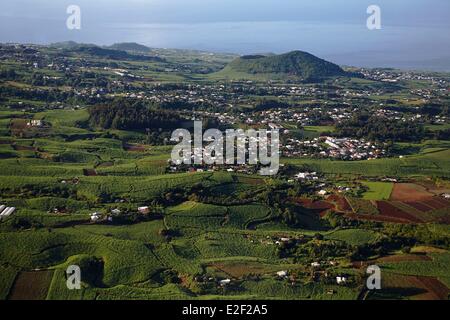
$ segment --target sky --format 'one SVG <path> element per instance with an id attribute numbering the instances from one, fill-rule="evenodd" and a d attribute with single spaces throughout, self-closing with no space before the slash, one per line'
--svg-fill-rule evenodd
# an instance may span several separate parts
<path id="1" fill-rule="evenodd" d="M 450 0 L 119 0 L 0 0 L 0 42 L 38 43 L 43 44 L 68 40 L 106 45 L 118 42 L 137 42 L 154 47 L 183 48 L 241 53 L 278 52 L 296 49 L 306 50 L 336 60 L 340 63 L 352 64 L 411 64 L 416 65 L 425 64 L 440 66 L 450 64 Z M 380 6 L 382 13 L 382 30 L 370 31 L 366 28 L 367 7 L 373 4 Z M 66 10 L 69 5 L 77 5 L 81 7 L 82 21 L 82 30 L 67 30 L 66 25 L 67 14 Z"/>
<path id="2" fill-rule="evenodd" d="M 19 22 L 26 23 L 31 18 L 42 21 L 55 20 L 64 20 L 65 8 L 72 4 L 79 5 L 82 9 L 86 19 L 90 22 L 105 23 L 180 23 L 246 21 L 275 21 L 310 20 L 350 22 L 361 21 L 361 17 L 368 5 L 375 4 L 385 9 L 387 24 L 441 24 L 450 26 L 450 1 L 446 0 L 124 0 L 2 0 L 0 6 L 1 17 L 13 17 Z"/>

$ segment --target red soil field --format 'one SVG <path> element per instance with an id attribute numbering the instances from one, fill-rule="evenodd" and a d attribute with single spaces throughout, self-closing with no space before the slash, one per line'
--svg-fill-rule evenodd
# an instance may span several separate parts
<path id="1" fill-rule="evenodd" d="M 446 204 L 438 200 L 438 198 L 434 198 L 427 201 L 421 202 L 424 204 L 431 207 L 436 210 L 441 209 L 448 207 L 450 207 L 449 204 Z"/>
<path id="2" fill-rule="evenodd" d="M 425 261 L 431 261 L 432 259 L 428 256 L 424 254 L 406 254 L 404 255 L 395 255 L 383 257 L 376 260 L 376 263 L 381 263 L 379 264 L 386 263 L 397 263 L 404 262 Z"/>
<path id="3" fill-rule="evenodd" d="M 370 260 L 364 261 L 353 261 L 351 265 L 355 268 L 365 268 L 370 265 L 388 263 L 412 262 L 419 261 L 431 261 L 432 259 L 428 256 L 424 254 L 404 254 L 400 255 L 392 255 Z"/>
<path id="4" fill-rule="evenodd" d="M 400 184 L 395 184 L 391 195 L 390 200 L 395 201 L 419 201 L 426 200 L 433 196 L 433 195 L 425 189 L 425 187 L 416 184 L 408 183 L 398 183 Z"/>
<path id="5" fill-rule="evenodd" d="M 380 215 L 383 216 L 398 219 L 404 220 L 406 222 L 416 223 L 420 223 L 425 222 L 420 219 L 394 206 L 388 202 L 386 201 L 377 201 L 377 207 L 380 212 Z"/>
<path id="6" fill-rule="evenodd" d="M 331 195 L 327 200 L 332 202 L 336 204 L 336 208 L 338 211 L 347 212 L 351 212 L 352 210 L 352 209 L 345 197 L 340 196 L 336 195 Z"/>
<path id="7" fill-rule="evenodd" d="M 437 279 L 432 277 L 418 277 L 421 283 L 429 290 L 428 294 L 423 297 L 424 299 L 439 300 L 448 300 L 448 297 L 450 292 L 448 288 L 441 282 Z"/>
<path id="8" fill-rule="evenodd" d="M 436 201 L 437 201 L 446 207 L 450 207 L 450 201 L 447 200 L 442 198 L 437 198 L 437 197 L 433 199 Z"/>
<path id="9" fill-rule="evenodd" d="M 448 300 L 449 289 L 437 279 L 433 277 L 415 276 L 411 276 L 395 274 L 386 274 L 382 279 L 382 291 L 395 293 L 393 294 L 403 296 L 405 295 L 409 298 L 415 300 Z"/>
<path id="10" fill-rule="evenodd" d="M 404 202 L 408 205 L 422 212 L 428 212 L 433 210 L 433 208 L 429 206 L 422 202 Z"/>
<path id="11" fill-rule="evenodd" d="M 305 208 L 312 210 L 321 216 L 324 216 L 329 210 L 334 209 L 335 209 L 335 205 L 331 203 L 324 201 L 313 201 L 310 199 L 299 198 L 295 200 L 297 203 Z"/>

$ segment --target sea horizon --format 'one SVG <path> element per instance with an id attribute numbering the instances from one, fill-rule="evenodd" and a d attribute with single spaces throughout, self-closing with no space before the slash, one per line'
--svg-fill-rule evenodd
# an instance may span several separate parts
<path id="1" fill-rule="evenodd" d="M 72 41 L 95 44 L 101 46 L 124 42 L 134 42 L 153 48 L 196 50 L 217 53 L 225 53 L 243 55 L 247 54 L 268 53 L 278 54 L 295 50 L 305 51 L 340 65 L 373 68 L 394 68 L 412 70 L 437 71 L 446 72 L 450 71 L 450 34 L 440 33 L 441 26 L 383 26 L 382 30 L 369 31 L 364 24 L 287 21 L 241 21 L 239 22 L 195 23 L 168 23 L 146 24 L 117 23 L 87 24 L 80 31 L 76 32 L 61 28 L 54 32 L 40 33 L 14 39 L 9 38 L 2 33 L 0 39 L 4 43 L 22 43 L 46 45 L 57 42 Z"/>

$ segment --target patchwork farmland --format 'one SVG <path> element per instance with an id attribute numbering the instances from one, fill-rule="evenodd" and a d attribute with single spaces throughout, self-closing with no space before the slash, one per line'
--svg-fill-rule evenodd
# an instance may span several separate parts
<path id="1" fill-rule="evenodd" d="M 341 76 L 323 79 L 297 79 L 293 74 L 272 76 L 254 73 L 241 80 L 247 74 L 230 68 L 235 64 L 247 66 L 252 57 L 150 48 L 143 52 L 68 43 L 45 46 L 0 44 L 0 300 L 267 300 L 448 299 L 450 234 L 450 141 L 448 137 L 448 75 L 433 73 L 420 74 L 391 70 L 352 69 Z M 203 119 L 204 129 L 279 129 L 281 134 L 280 167 L 275 176 L 259 176 L 260 164 L 237 165 L 173 163 L 170 158 L 175 143 L 170 136 L 176 128 L 192 129 L 192 118 Z M 366 292 L 367 265 L 380 265 L 383 278 L 383 291 Z M 82 270 L 81 290 L 67 289 L 68 267 L 76 265 Z M 296 61 L 302 53 L 287 54 Z"/>

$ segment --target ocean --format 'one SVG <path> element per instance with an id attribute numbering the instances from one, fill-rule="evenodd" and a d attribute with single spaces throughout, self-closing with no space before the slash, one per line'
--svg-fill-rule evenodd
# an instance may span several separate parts
<path id="1" fill-rule="evenodd" d="M 66 21 L 59 20 L 47 21 L 43 25 L 36 17 L 35 26 L 16 26 L 12 18 L 4 18 L 0 23 L 0 42 L 21 42 L 45 44 L 54 42 L 71 40 L 79 42 L 107 45 L 119 42 L 135 42 L 157 48 L 173 48 L 244 54 L 267 53 L 280 53 L 296 50 L 306 51 L 341 65 L 364 67 L 389 67 L 407 69 L 442 71 L 450 71 L 450 33 L 440 26 L 414 25 L 383 25 L 381 30 L 367 30 L 365 19 L 358 23 L 339 23 L 288 21 L 252 21 L 209 23 L 162 24 L 98 23 L 94 21 L 84 22 L 81 30 L 71 31 L 63 27 Z M 14 39 L 7 30 L 14 28 Z"/>

